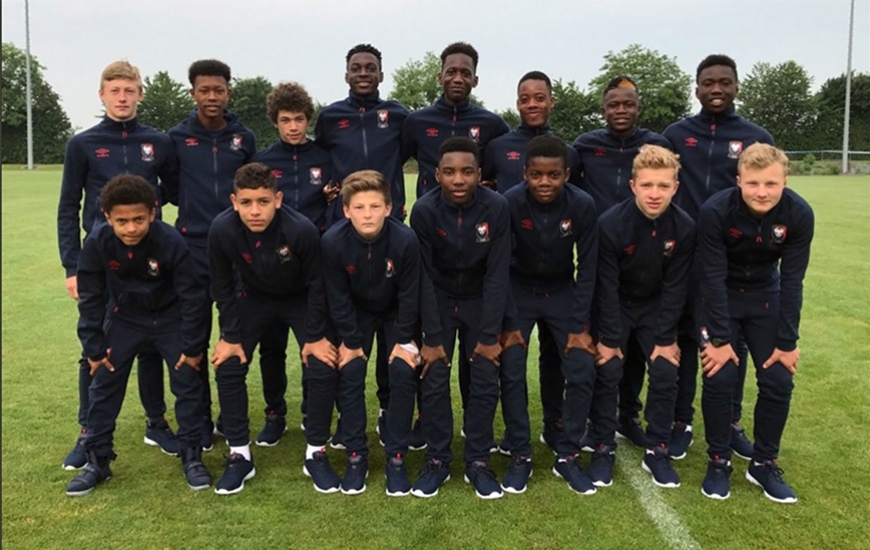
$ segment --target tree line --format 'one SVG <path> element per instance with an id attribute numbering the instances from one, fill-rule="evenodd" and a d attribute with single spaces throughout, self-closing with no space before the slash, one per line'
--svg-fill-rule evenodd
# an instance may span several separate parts
<path id="1" fill-rule="evenodd" d="M 741 76 L 737 104 L 739 114 L 769 130 L 781 148 L 788 150 L 821 150 L 842 148 L 846 74 L 826 80 L 817 92 L 812 92 L 813 79 L 801 65 L 793 60 L 778 64 L 759 62 Z M 637 82 L 642 102 L 641 125 L 660 133 L 668 124 L 691 113 L 694 76 L 684 72 L 674 58 L 634 43 L 621 51 L 605 54 L 598 74 L 583 88 L 573 80 L 553 79 L 553 89 L 556 105 L 550 119 L 552 131 L 568 143 L 583 133 L 603 126 L 600 109 L 602 91 L 611 77 L 627 74 Z M 3 42 L 2 52 L 2 163 L 26 163 L 26 145 L 25 52 L 13 44 Z M 62 162 L 66 142 L 75 132 L 60 103 L 60 98 L 43 76 L 45 68 L 33 57 L 31 66 L 34 155 L 36 162 L 46 164 Z M 164 132 L 185 118 L 194 107 L 187 83 L 174 80 L 165 70 L 144 78 L 145 98 L 139 108 L 139 118 L 144 123 Z M 411 60 L 392 72 L 394 87 L 389 96 L 414 110 L 433 104 L 442 91 L 435 78 L 440 69 L 440 59 L 430 50 L 419 60 Z M 265 99 L 274 84 L 262 75 L 234 80 L 229 108 L 254 132 L 261 149 L 277 139 L 277 133 L 266 117 Z M 854 73 L 852 78 L 850 150 L 870 151 L 870 73 Z M 513 128 L 519 124 L 519 114 L 513 108 L 498 112 Z M 472 95 L 472 101 L 482 105 L 482 101 Z"/>

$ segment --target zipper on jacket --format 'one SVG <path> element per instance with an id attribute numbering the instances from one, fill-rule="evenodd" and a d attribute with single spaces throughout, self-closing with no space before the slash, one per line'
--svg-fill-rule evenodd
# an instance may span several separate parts
<path id="1" fill-rule="evenodd" d="M 457 119 L 457 108 L 455 105 L 453 108 L 452 124 L 451 129 L 451 136 L 455 136 L 456 125 Z"/>
<path id="2" fill-rule="evenodd" d="M 129 164 L 128 158 L 127 143 L 128 134 L 127 129 L 127 124 L 126 122 L 122 124 L 122 130 L 121 135 L 123 142 L 122 148 L 123 152 L 123 160 L 125 168 L 125 172 Z"/>
<path id="3" fill-rule="evenodd" d="M 716 131 L 716 124 L 714 123 L 710 125 L 711 134 L 710 147 L 709 145 L 707 168 L 707 173 L 705 183 L 705 189 L 708 193 L 708 196 L 703 198 L 702 203 L 706 201 L 709 196 L 711 173 L 712 159 L 715 141 Z"/>
<path id="4" fill-rule="evenodd" d="M 367 138 L 365 125 L 364 120 L 365 106 L 361 106 L 359 109 L 361 128 L 363 146 L 363 150 L 364 156 L 368 164 L 369 156 L 367 144 Z"/>
<path id="5" fill-rule="evenodd" d="M 299 182 L 298 159 L 298 146 L 294 145 L 293 161 L 294 163 L 294 200 L 295 204 L 294 209 L 299 213 Z"/>
<path id="6" fill-rule="evenodd" d="M 214 194 L 216 202 L 215 206 L 217 207 L 220 203 L 219 191 L 218 178 L 218 143 L 216 138 L 212 138 L 213 144 L 212 150 L 213 156 L 213 164 L 214 186 Z"/>

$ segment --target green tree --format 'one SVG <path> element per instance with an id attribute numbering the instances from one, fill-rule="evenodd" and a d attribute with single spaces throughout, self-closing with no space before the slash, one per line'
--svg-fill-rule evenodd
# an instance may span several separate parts
<path id="1" fill-rule="evenodd" d="M 167 71 L 161 71 L 152 76 L 144 79 L 145 96 L 138 109 L 138 118 L 142 122 L 164 132 L 173 127 L 186 118 L 190 110 L 195 108 L 195 104 L 190 95 L 188 88 L 180 82 L 173 80 Z"/>
<path id="2" fill-rule="evenodd" d="M 842 147 L 842 140 L 845 104 L 846 74 L 827 80 L 821 87 L 815 98 L 819 111 L 812 149 L 838 149 Z M 870 151 L 870 73 L 859 73 L 852 76 L 851 89 L 849 149 L 853 150 Z"/>
<path id="3" fill-rule="evenodd" d="M 813 148 L 812 135 L 818 112 L 816 101 L 811 93 L 812 79 L 802 66 L 793 61 L 788 61 L 775 65 L 763 62 L 756 63 L 741 84 L 738 97 L 740 115 L 765 128 L 773 135 L 778 147 L 788 150 Z"/>
<path id="4" fill-rule="evenodd" d="M 521 123 L 521 119 L 519 113 L 513 108 L 509 108 L 503 111 L 495 111 L 498 115 L 502 117 L 511 129 L 517 128 Z"/>
<path id="5" fill-rule="evenodd" d="M 427 51 L 422 60 L 410 60 L 395 70 L 392 75 L 394 87 L 388 98 L 398 101 L 411 110 L 417 110 L 432 105 L 442 95 L 442 89 L 437 79 L 441 69 L 441 59 L 431 51 Z M 483 107 L 483 102 L 472 93 L 469 99 L 473 103 Z"/>
<path id="6" fill-rule="evenodd" d="M 2 47 L 2 75 L 0 79 L 2 104 L 2 163 L 27 163 L 26 80 L 26 53 L 11 43 L 3 42 Z M 45 164 L 63 162 L 66 141 L 72 136 L 73 130 L 68 117 L 61 106 L 59 96 L 44 79 L 43 74 L 44 68 L 35 58 L 31 56 L 31 75 L 33 139 L 34 162 Z"/>
<path id="7" fill-rule="evenodd" d="M 549 123 L 552 131 L 558 136 L 569 144 L 581 134 L 601 127 L 600 104 L 596 96 L 581 90 L 573 80 L 564 84 L 560 78 L 553 82 L 553 94 L 555 101 L 555 106 L 549 118 Z"/>
<path id="8" fill-rule="evenodd" d="M 642 126 L 660 133 L 671 123 L 687 116 L 690 110 L 691 77 L 680 69 L 676 59 L 660 53 L 656 50 L 649 50 L 638 44 L 632 44 L 617 54 L 611 51 L 604 56 L 605 61 L 600 69 L 601 74 L 590 81 L 589 86 L 591 92 L 600 101 L 601 95 L 607 84 L 613 77 L 621 75 L 629 76 L 637 83 L 642 107 L 640 122 Z"/>
<path id="9" fill-rule="evenodd" d="M 237 115 L 242 123 L 246 125 L 254 134 L 256 138 L 258 149 L 263 149 L 277 139 L 277 131 L 267 117 L 266 108 L 266 98 L 273 88 L 272 84 L 266 77 L 259 76 L 235 80 L 232 86 L 232 94 L 229 102 L 228 109 Z"/>

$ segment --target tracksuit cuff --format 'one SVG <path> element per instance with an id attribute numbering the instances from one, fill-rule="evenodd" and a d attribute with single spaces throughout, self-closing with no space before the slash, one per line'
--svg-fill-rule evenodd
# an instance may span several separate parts
<path id="1" fill-rule="evenodd" d="M 663 337 L 658 335 L 654 340 L 654 344 L 657 346 L 661 346 L 663 347 L 672 345 L 676 342 L 676 338 L 672 336 Z"/>
<path id="2" fill-rule="evenodd" d="M 442 341 L 441 332 L 425 334 L 423 336 L 423 343 L 428 347 L 437 347 L 442 345 Z"/>
<path id="3" fill-rule="evenodd" d="M 605 346 L 611 348 L 618 348 L 620 344 L 619 340 L 607 337 L 601 337 L 600 342 Z"/>
<path id="4" fill-rule="evenodd" d="M 776 348 L 784 352 L 794 351 L 797 347 L 796 340 L 792 340 L 776 339 Z"/>
<path id="5" fill-rule="evenodd" d="M 478 342 L 484 345 L 493 345 L 498 343 L 498 337 L 495 335 L 491 335 L 480 332 L 479 335 Z"/>
<path id="6" fill-rule="evenodd" d="M 234 332 L 231 333 L 225 333 L 221 334 L 220 339 L 224 341 L 229 344 L 240 344 L 241 342 L 240 334 Z"/>
<path id="7" fill-rule="evenodd" d="M 76 275 L 77 273 L 77 268 L 75 267 L 65 267 L 66 278 L 69 278 Z"/>

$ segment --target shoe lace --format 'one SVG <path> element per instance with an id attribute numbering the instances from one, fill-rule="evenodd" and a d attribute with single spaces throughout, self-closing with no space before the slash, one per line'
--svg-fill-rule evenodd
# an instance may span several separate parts
<path id="1" fill-rule="evenodd" d="M 783 475 L 784 471 L 780 468 L 778 466 L 776 462 L 772 460 L 763 462 L 765 467 L 769 469 L 771 475 L 776 482 L 780 483 L 784 483 Z"/>

